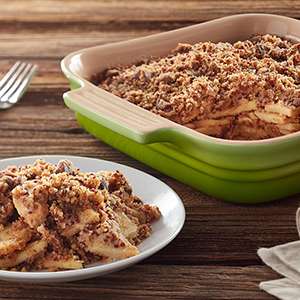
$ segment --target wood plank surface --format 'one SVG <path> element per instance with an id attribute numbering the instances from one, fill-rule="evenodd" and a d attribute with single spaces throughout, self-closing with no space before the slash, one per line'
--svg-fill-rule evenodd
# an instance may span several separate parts
<path id="1" fill-rule="evenodd" d="M 152 1 L 140 0 L 120 1 L 116 0 L 94 1 L 71 0 L 65 1 L 34 0 L 26 1 L 12 0 L 8 1 L 2 0 L 0 16 L 3 26 L 2 31 L 6 28 L 14 28 L 16 22 L 22 25 L 22 31 L 24 28 L 36 31 L 52 30 L 59 31 L 64 31 L 66 28 L 80 32 L 89 31 L 94 28 L 99 29 L 99 27 L 106 29 L 118 28 L 121 31 L 128 28 L 132 28 L 134 30 L 142 28 L 160 28 L 166 26 L 166 28 L 205 21 L 215 18 L 233 14 L 255 12 L 280 14 L 290 16 L 296 18 L 300 17 L 300 3 L 296 0 L 269 0 L 265 1 L 255 0 L 251 1 L 247 0 L 226 1 L 220 0 L 202 0 L 198 1 L 192 0 L 181 1 L 181 0 L 174 1 L 156 0 Z M 78 24 L 84 24 L 86 28 L 79 27 Z"/>
<path id="2" fill-rule="evenodd" d="M 33 62 L 39 64 L 39 72 L 22 101 L 12 109 L 0 112 L 0 158 L 38 154 L 69 154 L 101 158 L 126 164 L 147 172 L 161 179 L 173 188 L 183 200 L 187 214 L 186 224 L 177 238 L 163 250 L 136 266 L 108 276 L 72 283 L 49 285 L 36 285 L 0 282 L 0 299 L 119 299 L 222 299 L 274 299 L 258 289 L 258 285 L 260 281 L 278 278 L 276 274 L 262 264 L 255 253 L 259 247 L 267 247 L 297 239 L 294 217 L 300 199 L 300 195 L 268 204 L 250 206 L 234 205 L 211 198 L 150 168 L 95 139 L 79 127 L 75 120 L 73 113 L 64 106 L 61 94 L 68 89 L 68 83 L 61 73 L 59 63 L 62 57 L 70 52 L 86 47 L 134 38 L 237 13 L 260 12 L 280 14 L 300 19 L 300 1 L 278 1 L 272 0 L 258 1 L 226 0 L 218 1 L 140 0 L 122 1 L 112 0 L 98 1 L 70 0 L 66 1 L 0 0 L 0 72 L 2 76 L 17 59 Z"/>
<path id="3" fill-rule="evenodd" d="M 121 294 L 123 299 L 224 299 L 228 300 L 253 299 L 257 300 L 272 299 L 272 297 L 264 295 L 261 291 L 257 290 L 257 284 L 267 276 L 270 278 L 275 278 L 274 274 L 265 267 L 234 267 L 206 266 L 183 266 L 137 265 L 127 270 L 106 276 L 99 279 L 96 278 L 79 282 L 46 285 L 46 284 L 37 285 L 8 283 L 4 284 L 0 284 L 2 299 L 11 299 L 11 291 L 14 290 L 14 299 L 33 299 L 37 300 L 44 299 L 87 299 L 91 300 L 108 299 L 120 299 Z M 158 276 L 164 279 L 158 281 Z"/>

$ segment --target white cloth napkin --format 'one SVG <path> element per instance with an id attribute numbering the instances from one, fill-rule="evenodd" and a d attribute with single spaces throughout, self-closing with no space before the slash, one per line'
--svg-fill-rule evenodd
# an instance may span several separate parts
<path id="1" fill-rule="evenodd" d="M 280 299 L 285 300 L 300 300 L 300 241 L 296 241 L 281 245 L 270 248 L 261 248 L 258 250 L 258 254 L 262 261 L 274 270 L 286 278 L 281 279 L 268 281 L 260 283 L 259 287 L 263 290 L 272 295 Z M 300 207 L 296 214 L 296 219 L 297 229 L 300 236 Z"/>

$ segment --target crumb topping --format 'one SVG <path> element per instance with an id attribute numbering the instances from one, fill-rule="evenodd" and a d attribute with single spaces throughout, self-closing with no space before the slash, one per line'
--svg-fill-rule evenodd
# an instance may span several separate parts
<path id="1" fill-rule="evenodd" d="M 104 72 L 100 77 L 99 87 L 135 104 L 178 123 L 199 131 L 222 138 L 239 139 L 238 131 L 242 133 L 249 139 L 254 139 L 244 131 L 239 113 L 234 113 L 234 108 L 240 107 L 242 101 L 255 101 L 255 107 L 250 111 L 264 111 L 267 104 L 281 104 L 287 109 L 294 112 L 293 117 L 285 122 L 293 124 L 291 132 L 298 130 L 300 109 L 300 45 L 273 35 L 254 36 L 248 40 L 232 43 L 220 42 L 216 43 L 208 42 L 200 42 L 193 45 L 187 44 L 179 44 L 168 56 L 160 58 L 152 58 L 136 65 L 126 66 L 117 66 Z M 195 124 L 202 120 L 220 120 L 222 113 L 231 109 L 233 120 L 225 126 L 216 125 L 203 128 Z M 273 122 L 272 131 L 266 130 L 264 138 L 286 134 L 286 130 L 279 127 Z M 251 125 L 263 130 L 266 123 L 272 123 L 262 119 L 248 115 L 252 121 Z M 225 115 L 226 119 L 230 117 Z"/>

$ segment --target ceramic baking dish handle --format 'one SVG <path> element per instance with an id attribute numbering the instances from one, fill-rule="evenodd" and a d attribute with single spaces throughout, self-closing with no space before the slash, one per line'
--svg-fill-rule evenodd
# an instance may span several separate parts
<path id="1" fill-rule="evenodd" d="M 133 104 L 123 100 L 101 89 L 85 86 L 65 93 L 64 98 L 66 105 L 73 110 L 114 131 L 143 144 L 166 141 L 167 137 L 177 126 L 172 122 L 166 119 L 156 115 Z"/>

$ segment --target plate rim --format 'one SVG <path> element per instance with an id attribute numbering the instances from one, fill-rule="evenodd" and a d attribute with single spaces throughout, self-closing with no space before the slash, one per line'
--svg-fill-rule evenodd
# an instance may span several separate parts
<path id="1" fill-rule="evenodd" d="M 168 245 L 180 232 L 185 224 L 186 214 L 184 205 L 178 194 L 169 186 L 161 180 L 145 172 L 130 166 L 112 161 L 90 157 L 71 155 L 46 155 L 33 155 L 13 157 L 0 159 L 0 164 L 11 161 L 16 161 L 11 164 L 17 164 L 17 161 L 21 161 L 25 159 L 44 159 L 44 160 L 56 158 L 67 159 L 93 160 L 98 162 L 111 163 L 114 165 L 127 168 L 134 172 L 140 173 L 147 177 L 148 176 L 157 181 L 172 192 L 178 201 L 179 207 L 181 210 L 181 215 L 179 225 L 176 229 L 170 236 L 149 249 L 142 252 L 135 256 L 105 264 L 79 269 L 50 272 L 46 271 L 35 272 L 37 271 L 28 272 L 0 270 L 0 280 L 8 280 L 12 281 L 14 280 L 42 282 L 53 281 L 51 282 L 60 281 L 68 281 L 77 280 L 99 276 L 114 272 L 123 269 L 141 261 L 151 256 Z"/>

